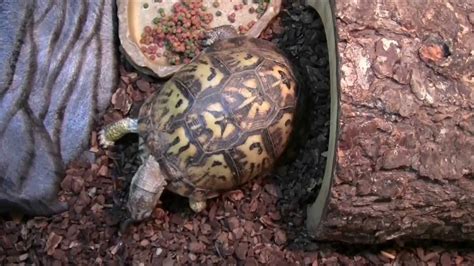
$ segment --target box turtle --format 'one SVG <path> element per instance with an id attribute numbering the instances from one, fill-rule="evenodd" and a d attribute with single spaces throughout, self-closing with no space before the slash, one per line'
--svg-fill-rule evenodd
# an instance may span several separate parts
<path id="1" fill-rule="evenodd" d="M 221 26 L 211 31 L 203 43 L 207 46 L 198 57 L 182 68 L 141 106 L 138 119 L 126 118 L 106 126 L 99 134 L 99 141 L 105 148 L 126 134 L 131 133 L 139 133 L 142 164 L 132 179 L 127 206 L 132 220 L 137 221 L 142 220 L 150 216 L 164 188 L 183 196 L 188 197 L 191 209 L 198 213 L 206 207 L 206 199 L 216 197 L 221 192 L 233 189 L 262 174 L 268 173 L 286 148 L 293 129 L 293 121 L 298 98 L 298 90 L 293 68 L 287 58 L 273 43 L 264 40 L 238 35 L 232 26 Z"/>

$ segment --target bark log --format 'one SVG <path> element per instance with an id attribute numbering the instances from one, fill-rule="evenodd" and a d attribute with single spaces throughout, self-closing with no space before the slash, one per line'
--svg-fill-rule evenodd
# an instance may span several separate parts
<path id="1" fill-rule="evenodd" d="M 377 243 L 393 240 L 438 239 L 447 241 L 474 240 L 474 26 L 474 1 L 421 0 L 361 1 L 337 0 L 331 7 L 335 25 L 336 47 L 328 42 L 329 50 L 335 53 L 330 67 L 335 69 L 331 79 L 338 79 L 332 87 L 332 96 L 336 104 L 332 105 L 334 143 L 329 153 L 327 173 L 317 200 L 308 210 L 308 227 L 317 239 L 356 243 Z M 325 18 L 325 26 L 330 26 L 331 18 L 321 1 L 310 1 Z M 327 28 L 328 41 L 330 37 L 334 28 Z"/>

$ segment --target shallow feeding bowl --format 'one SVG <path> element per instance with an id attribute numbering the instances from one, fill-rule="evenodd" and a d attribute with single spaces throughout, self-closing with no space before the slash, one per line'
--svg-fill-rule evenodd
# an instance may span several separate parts
<path id="1" fill-rule="evenodd" d="M 119 36 L 124 53 L 130 62 L 136 67 L 149 74 L 153 74 L 159 77 L 166 77 L 171 75 L 196 56 L 202 49 L 200 42 L 209 29 L 224 25 L 233 25 L 240 34 L 257 38 L 274 17 L 280 12 L 281 0 L 117 0 L 119 24 Z"/>

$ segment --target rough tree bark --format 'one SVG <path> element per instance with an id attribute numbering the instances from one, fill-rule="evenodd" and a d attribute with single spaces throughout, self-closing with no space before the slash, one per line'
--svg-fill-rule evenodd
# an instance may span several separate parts
<path id="1" fill-rule="evenodd" d="M 338 131 L 334 143 L 334 160 L 329 159 L 327 173 L 317 200 L 308 210 L 308 227 L 315 237 L 322 240 L 334 240 L 353 243 L 378 243 L 393 239 L 412 240 L 417 239 L 474 240 L 474 26 L 474 1 L 416 0 L 369 1 L 339 0 L 332 4 L 338 47 L 330 47 L 339 58 L 330 66 L 337 70 L 338 88 L 334 83 L 332 95 L 337 104 L 333 105 L 333 132 Z M 311 1 L 321 15 L 326 17 L 326 27 L 332 22 L 320 1 Z M 332 28 L 328 28 L 327 34 L 331 34 Z"/>

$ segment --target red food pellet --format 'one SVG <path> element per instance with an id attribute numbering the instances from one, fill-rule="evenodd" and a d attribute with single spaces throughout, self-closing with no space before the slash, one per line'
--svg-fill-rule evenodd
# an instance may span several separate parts
<path id="1" fill-rule="evenodd" d="M 210 24 L 214 17 L 212 13 L 208 12 L 206 7 L 204 7 L 202 0 L 181 0 L 173 5 L 172 14 L 164 16 L 151 27 L 145 28 L 139 43 L 145 44 L 141 48 L 144 54 L 156 56 L 165 56 L 170 64 L 189 63 L 193 57 L 199 54 L 201 48 L 199 40 L 205 37 L 204 31 L 210 29 Z M 158 48 L 167 47 L 163 54 L 158 54 Z M 242 9 L 242 5 L 236 5 L 236 9 Z M 235 20 L 235 14 L 230 18 Z"/>
<path id="2" fill-rule="evenodd" d="M 236 14 L 235 13 L 231 13 L 233 14 L 228 15 L 228 18 L 229 22 L 234 23 L 235 21 Z"/>

